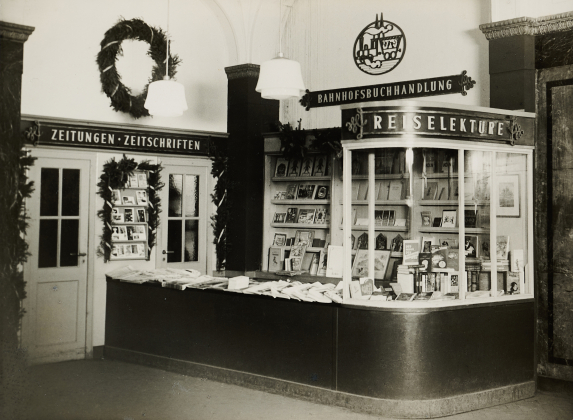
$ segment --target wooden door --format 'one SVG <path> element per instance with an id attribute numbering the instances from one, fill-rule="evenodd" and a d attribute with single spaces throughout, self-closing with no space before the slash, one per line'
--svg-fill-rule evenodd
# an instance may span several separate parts
<path id="1" fill-rule="evenodd" d="M 24 269 L 27 295 L 24 301 L 25 314 L 22 327 L 23 348 L 28 351 L 30 362 L 37 363 L 84 358 L 86 350 L 86 305 L 87 283 L 88 223 L 90 161 L 78 159 L 44 158 L 37 159 L 30 171 L 30 179 L 34 181 L 35 191 L 26 204 L 27 213 L 30 218 L 27 239 L 31 255 Z"/>

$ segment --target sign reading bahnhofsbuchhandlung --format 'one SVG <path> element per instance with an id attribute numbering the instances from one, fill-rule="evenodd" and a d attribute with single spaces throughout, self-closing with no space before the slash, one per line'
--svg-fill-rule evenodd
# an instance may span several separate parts
<path id="1" fill-rule="evenodd" d="M 449 94 L 459 94 L 466 96 L 468 91 L 477 83 L 464 71 L 458 75 L 444 76 L 433 78 L 388 83 L 357 87 L 352 87 L 311 92 L 307 90 L 300 102 L 306 109 L 321 107 L 342 105 L 358 103 L 408 99 Z"/>

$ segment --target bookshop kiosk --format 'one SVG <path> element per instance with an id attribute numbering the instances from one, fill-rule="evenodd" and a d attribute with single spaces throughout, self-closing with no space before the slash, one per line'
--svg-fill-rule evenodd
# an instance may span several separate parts
<path id="1" fill-rule="evenodd" d="M 288 162 L 279 170 L 281 152 L 266 142 L 263 271 L 246 274 L 261 281 L 288 277 L 276 275 L 276 267 L 269 272 L 269 248 L 280 248 L 277 258 L 286 257 L 297 231 L 314 231 L 307 250 L 319 259 L 326 246 L 329 277 L 322 271 L 290 278 L 304 282 L 343 282 L 343 302 L 325 304 L 227 292 L 223 290 L 169 289 L 156 283 L 130 284 L 108 278 L 106 320 L 106 357 L 114 357 L 272 392 L 388 417 L 421 418 L 446 416 L 531 397 L 535 392 L 532 180 L 534 115 L 529 113 L 423 102 L 400 101 L 342 107 L 342 158 L 328 157 L 331 171 L 288 178 Z M 395 282 L 410 299 L 387 301 L 387 293 L 363 296 L 360 280 L 371 278 L 382 291 Z M 309 223 L 308 210 L 303 219 L 286 220 L 286 214 L 293 209 L 322 209 L 320 223 Z M 315 195 L 290 197 L 286 195 L 290 184 L 314 185 Z M 329 188 L 324 196 L 316 197 L 317 185 Z M 339 251 L 341 258 L 328 258 Z"/>

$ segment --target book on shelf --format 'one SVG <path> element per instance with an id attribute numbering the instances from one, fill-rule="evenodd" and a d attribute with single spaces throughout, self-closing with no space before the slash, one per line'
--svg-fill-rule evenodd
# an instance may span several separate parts
<path id="1" fill-rule="evenodd" d="M 512 250 L 509 252 L 510 258 L 510 267 L 511 267 L 510 271 L 515 272 L 519 272 L 524 266 L 524 253 L 523 249 L 515 249 L 517 250 Z"/>
<path id="2" fill-rule="evenodd" d="M 436 152 L 432 150 L 427 150 L 424 152 L 425 160 L 425 172 L 428 173 L 432 174 L 436 172 L 436 163 L 437 165 L 436 158 Z"/>
<path id="3" fill-rule="evenodd" d="M 388 249 L 387 237 L 382 233 L 380 233 L 376 236 L 375 241 L 375 249 L 378 250 L 384 250 Z"/>
<path id="4" fill-rule="evenodd" d="M 310 273 L 312 262 L 314 258 L 317 254 L 316 252 L 310 252 L 306 251 L 304 255 L 302 262 L 301 270 L 309 271 L 309 273 Z M 315 273 L 316 275 L 316 270 Z"/>
<path id="5" fill-rule="evenodd" d="M 113 189 L 111 195 L 111 203 L 114 205 L 120 205 L 122 204 L 121 193 L 119 189 Z"/>
<path id="6" fill-rule="evenodd" d="M 505 289 L 507 293 L 507 294 L 511 295 L 518 294 L 522 293 L 520 289 L 521 282 L 520 273 L 521 272 L 515 272 L 509 271 L 508 273 L 507 271 L 506 281 L 506 285 Z"/>
<path id="7" fill-rule="evenodd" d="M 430 227 L 431 225 L 432 218 L 431 217 L 431 212 L 429 211 L 423 211 L 422 210 L 421 215 L 422 226 L 426 227 Z"/>
<path id="8" fill-rule="evenodd" d="M 376 200 L 379 200 L 384 201 L 388 199 L 389 191 L 389 181 L 385 180 L 380 180 L 376 182 L 376 190 L 375 192 L 376 196 Z"/>
<path id="9" fill-rule="evenodd" d="M 506 260 L 508 259 L 509 247 L 509 236 L 503 235 L 498 235 L 496 241 L 496 256 L 498 260 Z"/>
<path id="10" fill-rule="evenodd" d="M 273 246 L 281 247 L 286 245 L 286 241 L 287 237 L 286 233 L 275 233 L 273 241 Z"/>
<path id="11" fill-rule="evenodd" d="M 288 166 L 289 162 L 288 159 L 282 157 L 278 157 L 276 163 L 275 168 L 275 172 L 274 176 L 277 177 L 286 177 L 288 172 Z"/>
<path id="12" fill-rule="evenodd" d="M 398 296 L 397 295 L 396 301 L 412 301 L 416 297 L 416 293 L 401 292 Z"/>
<path id="13" fill-rule="evenodd" d="M 382 219 L 382 224 L 383 226 L 387 226 L 389 225 L 390 211 L 388 210 L 383 210 Z"/>
<path id="14" fill-rule="evenodd" d="M 130 223 L 135 222 L 134 215 L 135 217 L 135 213 L 133 208 L 125 208 L 124 211 L 124 222 L 126 223 Z"/>
<path id="15" fill-rule="evenodd" d="M 288 176 L 291 177 L 298 177 L 300 173 L 301 164 L 301 160 L 296 158 L 293 158 L 289 160 L 288 171 Z"/>
<path id="16" fill-rule="evenodd" d="M 364 232 L 358 237 L 357 244 L 357 248 L 358 250 L 363 249 L 368 249 L 368 233 Z"/>
<path id="17" fill-rule="evenodd" d="M 435 272 L 439 272 L 441 270 L 445 270 L 449 269 L 448 262 L 448 249 L 444 247 L 443 248 L 439 248 L 433 251 L 431 255 L 431 271 Z"/>
<path id="18" fill-rule="evenodd" d="M 435 237 L 422 237 L 421 253 L 422 252 L 427 253 L 431 253 L 433 248 L 433 245 L 436 245 L 436 241 Z"/>
<path id="19" fill-rule="evenodd" d="M 374 276 L 369 275 L 368 266 L 369 251 L 366 249 L 359 249 L 356 254 L 352 267 L 352 277 L 368 277 L 383 280 L 387 270 L 390 257 L 390 251 L 384 250 L 373 251 L 374 253 Z"/>
<path id="20" fill-rule="evenodd" d="M 388 200 L 393 201 L 398 201 L 402 199 L 403 185 L 403 184 L 402 180 L 391 180 L 389 184 L 388 196 Z"/>
<path id="21" fill-rule="evenodd" d="M 282 212 L 275 212 L 273 220 L 273 223 L 284 223 L 286 219 L 286 213 Z"/>
<path id="22" fill-rule="evenodd" d="M 422 271 L 429 271 L 431 268 L 432 253 L 430 252 L 420 252 L 418 255 L 418 264 L 424 266 L 419 270 Z"/>
<path id="23" fill-rule="evenodd" d="M 482 201 L 490 201 L 489 179 L 489 175 L 484 175 L 477 179 L 475 186 L 475 199 Z"/>
<path id="24" fill-rule="evenodd" d="M 394 226 L 396 218 L 395 215 L 395 210 L 389 210 L 388 225 L 386 226 Z"/>
<path id="25" fill-rule="evenodd" d="M 456 220 L 457 210 L 443 210 L 442 212 L 442 216 L 441 227 L 450 228 L 455 228 L 456 226 Z"/>
<path id="26" fill-rule="evenodd" d="M 300 176 L 308 177 L 312 176 L 313 170 L 314 161 L 314 157 L 312 156 L 306 156 L 301 162 Z"/>
<path id="27" fill-rule="evenodd" d="M 458 200 L 459 196 L 458 184 L 458 180 L 452 180 L 452 181 L 448 183 L 449 188 L 448 199 L 451 200 Z"/>
<path id="28" fill-rule="evenodd" d="M 148 203 L 147 192 L 146 190 L 137 190 L 136 193 L 137 204 L 140 205 L 145 205 L 145 207 Z"/>
<path id="29" fill-rule="evenodd" d="M 355 226 L 368 226 L 369 223 L 368 218 L 357 218 L 355 224 Z"/>
<path id="30" fill-rule="evenodd" d="M 383 210 L 375 210 L 375 226 L 383 226 Z"/>
<path id="31" fill-rule="evenodd" d="M 297 271 L 302 270 L 302 265 L 304 256 L 306 252 L 307 244 L 299 244 L 297 245 L 292 245 L 289 255 L 291 267 L 291 270 Z"/>
<path id="32" fill-rule="evenodd" d="M 112 208 L 112 222 L 115 223 L 123 223 L 124 221 L 124 214 L 120 212 L 121 211 L 117 208 Z"/>
<path id="33" fill-rule="evenodd" d="M 321 249 L 319 253 L 319 259 L 318 266 L 317 275 L 322 276 L 326 276 L 326 272 L 328 256 L 327 249 Z"/>
<path id="34" fill-rule="evenodd" d="M 441 227 L 442 219 L 441 217 L 435 217 L 433 218 L 432 227 Z"/>
<path id="35" fill-rule="evenodd" d="M 133 174 L 129 176 L 129 178 L 128 182 L 129 188 L 137 188 L 139 187 L 137 174 Z"/>
<path id="36" fill-rule="evenodd" d="M 352 193 L 351 191 L 352 197 L 351 195 L 352 200 L 358 200 L 359 195 L 360 185 L 358 182 L 354 181 L 352 184 Z"/>
<path id="37" fill-rule="evenodd" d="M 478 211 L 477 209 L 475 210 L 465 210 L 464 221 L 465 219 L 465 227 L 468 228 L 476 228 L 477 226 Z"/>
<path id="38" fill-rule="evenodd" d="M 447 174 L 453 174 L 457 172 L 457 168 L 456 161 L 457 157 L 453 156 L 448 153 L 444 153 L 442 162 L 441 163 L 441 172 Z"/>
<path id="39" fill-rule="evenodd" d="M 293 246 L 299 246 L 303 245 L 307 247 L 312 247 L 315 234 L 315 230 L 297 230 L 295 236 L 293 244 Z"/>
<path id="40" fill-rule="evenodd" d="M 425 189 L 423 199 L 426 200 L 435 200 L 436 198 L 438 187 L 438 182 L 436 181 L 428 181 Z"/>
<path id="41" fill-rule="evenodd" d="M 325 208 L 317 208 L 316 211 L 315 215 L 314 224 L 326 224 L 326 217 L 327 209 Z"/>
<path id="42" fill-rule="evenodd" d="M 316 190 L 315 199 L 317 199 L 324 200 L 329 198 L 329 192 L 330 187 L 325 185 L 319 185 Z"/>
<path id="43" fill-rule="evenodd" d="M 407 219 L 400 218 L 396 218 L 394 224 L 394 226 L 399 227 L 405 227 L 406 225 Z"/>
<path id="44" fill-rule="evenodd" d="M 426 292 L 421 292 L 416 294 L 413 300 L 430 300 L 434 292 L 432 291 L 428 291 Z"/>
<path id="45" fill-rule="evenodd" d="M 342 277 L 344 264 L 344 255 L 343 246 L 329 245 L 327 254 L 328 256 L 327 261 L 327 265 L 326 276 L 331 277 Z"/>
<path id="46" fill-rule="evenodd" d="M 397 234 L 392 240 L 391 247 L 391 251 L 394 252 L 403 252 L 403 241 L 404 241 L 403 237 L 399 234 Z"/>
<path id="47" fill-rule="evenodd" d="M 457 248 L 447 248 L 446 256 L 446 260 L 447 268 L 457 271 L 459 270 L 459 249 Z"/>
<path id="48" fill-rule="evenodd" d="M 297 199 L 314 199 L 315 185 L 299 184 L 297 192 Z"/>
<path id="49" fill-rule="evenodd" d="M 358 196 L 358 200 L 367 200 L 368 196 L 368 181 L 366 180 L 361 180 L 359 183 L 359 189 Z"/>
<path id="50" fill-rule="evenodd" d="M 446 188 L 447 187 L 442 187 L 439 194 L 437 199 L 440 200 L 444 199 L 445 196 L 446 198 L 446 192 L 445 194 Z"/>
<path id="51" fill-rule="evenodd" d="M 146 213 L 145 209 L 137 209 L 136 211 L 137 217 L 137 221 L 141 223 L 144 222 L 146 222 L 147 216 L 146 218 Z"/>
<path id="52" fill-rule="evenodd" d="M 288 208 L 287 211 L 286 216 L 285 223 L 295 223 L 297 222 L 298 208 Z"/>
<path id="53" fill-rule="evenodd" d="M 326 176 L 327 174 L 327 166 L 328 164 L 327 155 L 317 155 L 314 160 L 313 171 L 313 176 Z"/>
<path id="54" fill-rule="evenodd" d="M 419 263 L 418 259 L 418 255 L 420 251 L 420 241 L 417 239 L 404 239 L 403 242 L 403 265 L 418 265 Z"/>
<path id="55" fill-rule="evenodd" d="M 297 192 L 298 186 L 297 184 L 288 184 L 287 187 L 286 191 L 285 198 L 289 200 L 293 200 L 296 199 Z"/>
<path id="56" fill-rule="evenodd" d="M 134 196 L 130 196 L 124 195 L 122 197 L 122 204 L 125 205 L 134 205 L 136 204 Z"/>
<path id="57" fill-rule="evenodd" d="M 268 272 L 275 272 L 283 269 L 283 265 L 284 259 L 283 252 L 283 248 L 279 247 L 270 247 L 269 249 Z"/>
<path id="58" fill-rule="evenodd" d="M 137 175 L 138 183 L 138 187 L 141 188 L 146 188 L 148 187 L 147 178 L 147 173 L 138 173 Z"/>

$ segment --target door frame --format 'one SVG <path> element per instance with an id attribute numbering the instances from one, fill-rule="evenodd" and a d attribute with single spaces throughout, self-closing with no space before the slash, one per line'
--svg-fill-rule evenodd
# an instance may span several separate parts
<path id="1" fill-rule="evenodd" d="M 209 221 L 210 215 L 215 213 L 216 209 L 210 198 L 214 187 L 214 180 L 210 170 L 212 163 L 209 158 L 196 157 L 180 158 L 171 157 L 164 155 L 159 155 L 157 158 L 162 167 L 173 166 L 186 166 L 191 167 L 206 168 L 206 186 L 207 190 L 205 193 L 207 216 L 206 225 L 206 272 L 202 274 L 211 275 L 214 269 L 212 265 L 215 259 L 213 241 L 213 233 Z M 162 263 L 161 259 L 162 255 L 159 249 L 163 246 L 158 242 L 162 239 L 163 229 L 166 225 L 167 217 L 167 212 L 163 211 L 160 216 L 161 218 L 157 234 L 156 255 L 155 266 L 159 267 Z M 165 183 L 165 178 L 161 180 Z"/>
<path id="2" fill-rule="evenodd" d="M 30 156 L 37 158 L 34 166 L 39 164 L 40 159 L 46 158 L 59 159 L 82 160 L 89 161 L 90 167 L 88 174 L 89 178 L 88 182 L 90 189 L 87 194 L 88 200 L 87 240 L 86 261 L 87 266 L 86 293 L 85 350 L 85 359 L 91 359 L 93 356 L 93 323 L 94 319 L 93 315 L 94 293 L 94 266 L 96 255 L 96 245 L 95 225 L 96 211 L 95 206 L 97 190 L 97 154 L 92 152 L 84 152 L 74 148 L 52 147 L 41 146 L 37 147 L 24 147 Z M 24 265 L 24 280 L 28 283 L 32 262 L 30 258 Z M 31 360 L 32 363 L 41 363 L 62 361 L 59 357 L 52 358 L 48 357 Z M 23 319 L 21 323 L 21 329 L 20 346 L 24 345 L 24 336 L 28 330 Z M 22 302 L 22 306 L 25 310 L 28 303 L 25 298 Z M 35 185 L 34 194 L 39 193 L 39 186 Z M 29 199 L 25 199 L 25 205 L 29 206 Z M 26 175 L 29 177 L 29 168 Z M 29 235 L 25 237 L 28 242 Z"/>

